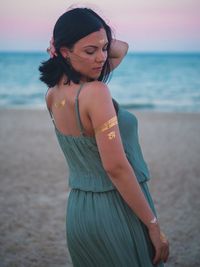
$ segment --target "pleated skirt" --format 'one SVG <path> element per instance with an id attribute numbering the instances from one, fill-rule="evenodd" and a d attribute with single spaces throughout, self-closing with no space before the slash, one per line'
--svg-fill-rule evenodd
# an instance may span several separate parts
<path id="1" fill-rule="evenodd" d="M 66 230 L 67 243 L 72 262 L 74 267 L 154 267 L 152 260 L 154 256 L 154 250 L 151 242 L 149 238 L 147 228 L 139 219 L 123 199 L 117 190 L 113 190 L 104 192 L 93 192 L 76 189 L 72 189 L 70 192 L 67 205 Z M 140 185 L 142 190 L 155 215 L 156 213 L 154 204 L 149 191 L 147 183 L 141 183 Z M 163 267 L 164 263 L 160 263 L 157 267 Z"/>

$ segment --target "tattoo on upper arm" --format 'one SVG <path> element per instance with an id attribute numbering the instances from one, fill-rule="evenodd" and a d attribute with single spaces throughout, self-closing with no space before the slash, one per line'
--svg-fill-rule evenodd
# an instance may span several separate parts
<path id="1" fill-rule="evenodd" d="M 111 140 L 116 137 L 115 132 L 116 131 L 110 131 L 112 132 L 108 133 L 108 137 L 110 141 Z"/>
<path id="2" fill-rule="evenodd" d="M 98 132 L 103 132 L 113 127 L 118 124 L 117 116 L 113 116 L 113 117 L 99 127 L 95 128 L 95 134 L 100 133 Z M 114 138 L 115 138 L 115 131 L 111 131 L 111 132 L 107 134 L 107 135 L 110 141 L 111 140 Z"/>

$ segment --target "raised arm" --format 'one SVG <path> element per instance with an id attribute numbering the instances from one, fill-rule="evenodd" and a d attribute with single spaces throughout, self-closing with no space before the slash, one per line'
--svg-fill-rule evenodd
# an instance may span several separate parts
<path id="1" fill-rule="evenodd" d="M 110 52 L 109 59 L 111 67 L 111 71 L 115 69 L 121 62 L 127 53 L 128 51 L 128 47 L 129 47 L 127 43 L 126 42 L 115 39 L 113 39 L 111 43 L 111 50 Z"/>

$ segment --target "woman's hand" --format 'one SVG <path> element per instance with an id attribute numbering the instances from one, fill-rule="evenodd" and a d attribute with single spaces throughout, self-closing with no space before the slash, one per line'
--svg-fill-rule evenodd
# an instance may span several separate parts
<path id="1" fill-rule="evenodd" d="M 168 258 L 169 254 L 169 243 L 166 237 L 163 232 L 160 231 L 160 229 L 159 224 L 152 224 L 148 229 L 150 238 L 154 247 L 155 251 L 155 255 L 153 260 L 153 264 L 157 264 L 161 262 L 160 261 L 166 262 Z"/>
<path id="2" fill-rule="evenodd" d="M 161 231 L 160 237 L 163 245 L 165 248 L 163 251 L 162 258 L 165 263 L 168 259 L 169 255 L 169 242 L 165 234 Z"/>

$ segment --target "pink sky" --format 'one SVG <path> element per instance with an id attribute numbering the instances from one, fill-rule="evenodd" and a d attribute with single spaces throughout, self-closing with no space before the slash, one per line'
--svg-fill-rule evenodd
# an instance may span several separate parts
<path id="1" fill-rule="evenodd" d="M 200 0 L 153 0 L 149 1 L 145 0 L 130 0 L 118 1 L 121 3 L 116 3 L 116 1 L 103 0 L 99 1 L 69 1 L 63 0 L 53 1 L 41 0 L 40 2 L 36 1 L 19 0 L 17 1 L 5 0 L 1 3 L 0 14 L 0 31 L 1 37 L 0 50 L 27 50 L 44 51 L 48 45 L 54 24 L 58 17 L 72 4 L 83 4 L 93 6 L 102 13 L 114 30 L 116 38 L 129 42 L 130 50 L 137 51 L 200 51 Z"/>

